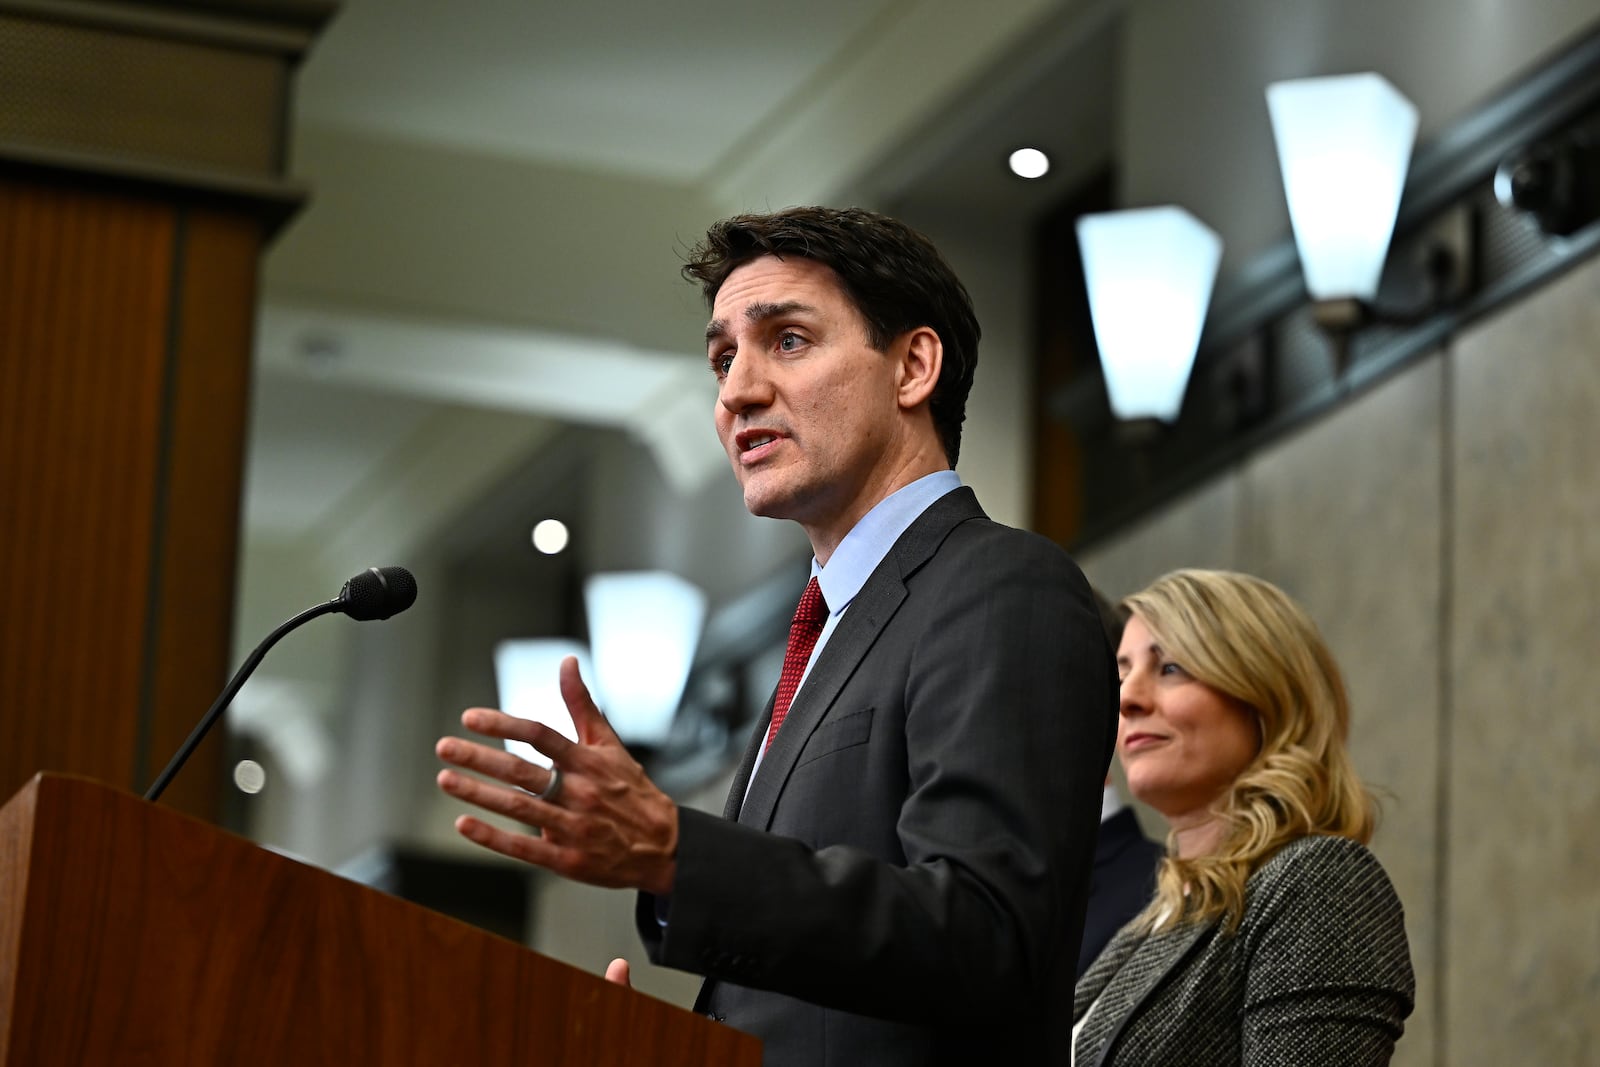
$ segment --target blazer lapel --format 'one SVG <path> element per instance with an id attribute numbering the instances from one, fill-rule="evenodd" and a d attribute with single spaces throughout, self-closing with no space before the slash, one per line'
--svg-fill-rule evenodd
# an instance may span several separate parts
<path id="1" fill-rule="evenodd" d="M 929 560 L 951 530 L 961 522 L 984 515 L 971 490 L 962 486 L 934 502 L 900 537 L 851 602 L 796 695 L 780 731 L 765 754 L 754 782 L 744 789 L 750 774 L 743 764 L 753 764 L 755 748 L 747 752 L 727 804 L 741 823 L 769 829 L 776 803 L 809 735 L 816 729 L 850 677 L 854 674 L 906 597 L 905 581 Z M 764 721 L 770 721 L 772 703 L 769 699 Z M 764 730 L 752 745 L 760 745 Z"/>
<path id="2" fill-rule="evenodd" d="M 1108 987 L 1132 965 L 1127 985 L 1114 989 L 1115 1002 L 1107 1007 L 1119 1009 L 1119 1017 L 1103 1043 L 1094 1067 L 1103 1065 L 1129 1021 L 1139 1013 L 1145 1002 L 1183 962 L 1197 946 L 1203 935 L 1215 928 L 1214 922 L 1188 925 L 1169 932 L 1135 937 L 1133 945 L 1121 954 L 1121 962 L 1104 969 L 1103 975 L 1096 976 L 1098 988 L 1079 993 L 1092 999 L 1103 995 Z M 1146 942 L 1151 944 L 1142 956 L 1138 949 Z M 1090 972 L 1103 970 L 1096 964 Z M 1111 956 L 1109 945 L 1105 955 Z M 1085 974 L 1086 982 L 1092 975 Z"/>

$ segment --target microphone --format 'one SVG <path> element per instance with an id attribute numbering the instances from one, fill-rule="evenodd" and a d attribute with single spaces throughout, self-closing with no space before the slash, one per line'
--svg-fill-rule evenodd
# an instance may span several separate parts
<path id="1" fill-rule="evenodd" d="M 371 567 L 346 581 L 337 597 L 301 612 L 272 631 L 252 652 L 165 768 L 144 794 L 144 800 L 155 802 L 272 646 L 288 633 L 309 620 L 329 613 L 341 613 L 359 621 L 386 619 L 407 609 L 415 602 L 417 591 L 416 579 L 403 566 Z"/>
<path id="2" fill-rule="evenodd" d="M 344 584 L 332 610 L 340 611 L 358 621 L 382 620 L 404 611 L 415 602 L 417 591 L 416 581 L 409 571 L 401 567 L 373 567 L 351 578 Z"/>

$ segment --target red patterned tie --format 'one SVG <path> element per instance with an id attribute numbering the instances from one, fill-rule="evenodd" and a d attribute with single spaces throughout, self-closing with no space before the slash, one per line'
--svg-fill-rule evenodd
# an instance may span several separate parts
<path id="1" fill-rule="evenodd" d="M 765 745 L 770 746 L 787 713 L 804 674 L 813 649 L 828 617 L 828 607 L 822 595 L 816 577 L 811 577 L 799 602 L 792 622 L 785 656 Z"/>

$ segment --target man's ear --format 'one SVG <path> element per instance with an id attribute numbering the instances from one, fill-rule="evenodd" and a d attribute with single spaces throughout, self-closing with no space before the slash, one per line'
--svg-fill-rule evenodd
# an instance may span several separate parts
<path id="1" fill-rule="evenodd" d="M 900 375 L 897 387 L 897 397 L 902 408 L 908 410 L 926 404 L 938 383 L 942 366 L 943 347 L 938 334 L 930 327 L 916 327 L 902 336 L 899 367 Z"/>

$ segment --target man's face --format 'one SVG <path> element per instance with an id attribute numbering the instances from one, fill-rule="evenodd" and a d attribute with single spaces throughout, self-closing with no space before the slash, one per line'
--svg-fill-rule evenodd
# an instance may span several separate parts
<path id="1" fill-rule="evenodd" d="M 888 354 L 870 348 L 867 326 L 830 268 L 809 259 L 764 256 L 732 271 L 717 293 L 707 331 L 708 358 L 720 384 L 714 422 L 743 489 L 746 506 L 753 514 L 798 521 L 818 543 L 818 532 L 833 544 L 894 486 L 894 455 L 903 442 L 896 388 L 902 372 L 894 355 L 903 338 L 891 344 Z"/>

